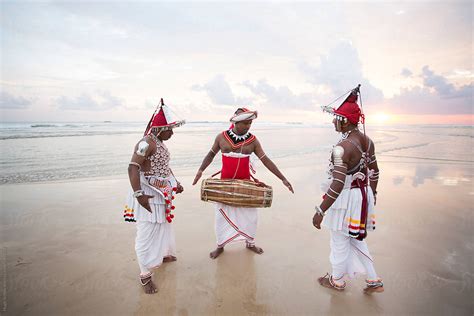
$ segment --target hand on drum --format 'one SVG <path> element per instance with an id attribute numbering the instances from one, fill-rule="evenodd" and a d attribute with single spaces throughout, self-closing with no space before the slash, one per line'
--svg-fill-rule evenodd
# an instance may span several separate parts
<path id="1" fill-rule="evenodd" d="M 148 199 L 153 198 L 153 196 L 144 194 L 138 197 L 137 200 L 141 206 L 148 210 L 151 214 L 152 211 L 150 207 Z"/>
<path id="2" fill-rule="evenodd" d="M 195 185 L 201 177 L 203 172 L 200 170 L 199 169 L 192 184 L 193 185 Z"/>
<path id="3" fill-rule="evenodd" d="M 283 183 L 289 190 L 290 191 L 293 193 L 294 193 L 294 191 L 291 184 L 290 183 L 287 179 L 285 179 L 281 181 L 283 182 Z"/>
<path id="4" fill-rule="evenodd" d="M 252 176 L 252 178 L 255 183 L 258 187 L 266 187 L 266 184 L 262 182 L 256 178 Z"/>

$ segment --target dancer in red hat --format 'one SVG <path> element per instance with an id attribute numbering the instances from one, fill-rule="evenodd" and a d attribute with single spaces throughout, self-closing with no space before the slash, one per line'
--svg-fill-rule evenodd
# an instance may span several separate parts
<path id="1" fill-rule="evenodd" d="M 362 132 L 358 128 L 359 123 L 364 124 L 364 116 L 357 102 L 359 94 L 359 86 L 351 92 L 338 109 L 326 107 L 322 109 L 334 115 L 333 121 L 336 131 L 342 133 L 342 138 L 333 148 L 328 173 L 328 182 L 322 185 L 323 191 L 326 192 L 320 205 L 316 207 L 316 212 L 313 218 L 313 225 L 318 229 L 324 226 L 330 229 L 331 236 L 330 245 L 331 249 L 330 260 L 333 272 L 317 279 L 322 286 L 341 291 L 345 289 L 346 283 L 343 279 L 347 276 L 352 277 L 358 273 L 367 274 L 365 293 L 384 292 L 383 283 L 376 273 L 373 262 L 366 243 L 367 232 L 375 229 L 375 205 L 379 172 L 375 154 L 375 149 L 373 141 Z"/>
<path id="2" fill-rule="evenodd" d="M 270 159 L 266 155 L 260 143 L 255 136 L 249 132 L 253 120 L 257 118 L 257 111 L 251 111 L 245 108 L 239 108 L 229 120 L 233 123 L 229 129 L 218 134 L 210 151 L 204 159 L 193 181 L 194 186 L 201 177 L 203 172 L 209 165 L 220 150 L 222 153 L 222 162 L 221 179 L 239 179 L 250 180 L 250 156 L 253 152 L 269 170 L 278 177 L 289 190 L 293 193 L 293 188 L 289 182 Z M 215 224 L 217 243 L 217 248 L 209 254 L 212 259 L 217 258 L 224 250 L 224 246 L 230 242 L 241 241 L 245 241 L 248 249 L 258 254 L 263 254 L 263 249 L 255 245 L 255 238 L 257 227 L 258 217 L 257 208 L 237 207 L 228 205 L 221 203 L 216 203 L 216 209 Z"/>
<path id="3" fill-rule="evenodd" d="M 129 177 L 132 189 L 129 194 L 124 213 L 124 219 L 128 222 L 137 222 L 137 233 L 135 243 L 135 248 L 140 269 L 140 282 L 146 294 L 156 293 L 157 289 L 152 280 L 152 269 L 159 267 L 162 263 L 176 260 L 176 252 L 174 232 L 171 223 L 174 217 L 174 207 L 173 202 L 175 194 L 183 192 L 183 188 L 174 176 L 169 166 L 170 154 L 164 143 L 172 137 L 174 128 L 183 125 L 185 121 L 177 121 L 172 119 L 170 110 L 161 99 L 161 103 L 157 108 L 146 128 L 144 136 L 136 146 L 128 169 Z"/>

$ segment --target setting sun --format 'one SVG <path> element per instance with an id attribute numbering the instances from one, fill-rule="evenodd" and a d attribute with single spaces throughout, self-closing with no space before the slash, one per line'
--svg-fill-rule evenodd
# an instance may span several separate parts
<path id="1" fill-rule="evenodd" d="M 385 123 L 391 120 L 391 115 L 384 112 L 378 112 L 373 115 L 373 120 L 374 120 L 378 123 Z"/>

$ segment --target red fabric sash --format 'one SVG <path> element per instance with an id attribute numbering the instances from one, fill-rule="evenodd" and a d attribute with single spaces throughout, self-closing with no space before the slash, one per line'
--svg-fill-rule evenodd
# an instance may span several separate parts
<path id="1" fill-rule="evenodd" d="M 367 227 L 368 207 L 367 188 L 367 181 L 366 181 L 359 179 L 355 179 L 351 184 L 351 189 L 355 188 L 359 188 L 361 190 L 362 198 L 361 213 L 360 224 L 360 228 L 362 231 L 356 239 L 361 241 L 367 237 Z"/>
<path id="2" fill-rule="evenodd" d="M 229 157 L 222 155 L 222 162 L 221 179 L 235 179 L 250 180 L 250 169 L 249 167 L 250 157 Z"/>

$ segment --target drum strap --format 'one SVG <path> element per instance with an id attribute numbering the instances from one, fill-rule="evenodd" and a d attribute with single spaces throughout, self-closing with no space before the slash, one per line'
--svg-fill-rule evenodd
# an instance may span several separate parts
<path id="1" fill-rule="evenodd" d="M 234 179 L 235 179 L 235 177 L 238 171 L 240 165 L 241 157 L 242 156 L 239 156 L 236 169 L 233 177 L 231 178 Z M 242 145 L 241 148 L 240 153 L 241 155 L 243 151 L 243 147 L 246 145 L 246 141 L 248 140 L 245 140 Z"/>

